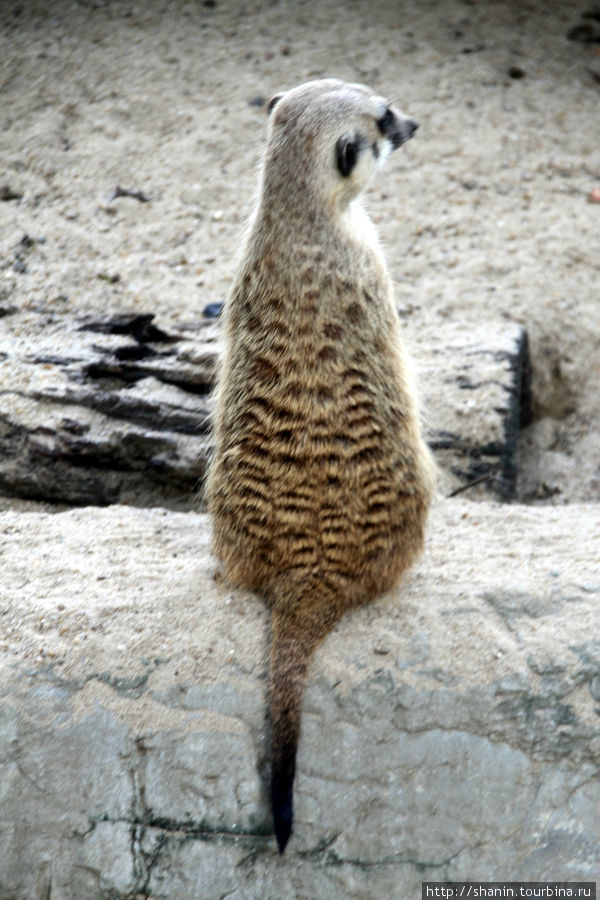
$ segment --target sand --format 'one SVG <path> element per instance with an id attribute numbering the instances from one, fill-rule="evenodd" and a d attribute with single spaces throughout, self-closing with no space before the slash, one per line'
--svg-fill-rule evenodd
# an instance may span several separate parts
<path id="1" fill-rule="evenodd" d="M 583 21 L 586 5 L 551 2 L 323 2 L 130 2 L 13 2 L 0 5 L 0 198 L 0 279 L 0 335 L 30 330 L 82 312 L 150 311 L 166 326 L 198 319 L 207 304 L 225 299 L 241 229 L 251 207 L 265 131 L 265 100 L 282 89 L 324 75 L 364 82 L 388 96 L 422 124 L 416 138 L 394 156 L 366 199 L 383 240 L 409 342 L 418 361 L 420 331 L 448 319 L 464 324 L 508 318 L 523 324 L 529 332 L 533 367 L 534 422 L 523 432 L 520 501 L 539 504 L 600 501 L 600 254 L 598 250 L 600 204 L 590 198 L 600 184 L 600 43 L 569 40 L 568 32 Z M 113 196 L 117 186 L 143 196 Z"/>

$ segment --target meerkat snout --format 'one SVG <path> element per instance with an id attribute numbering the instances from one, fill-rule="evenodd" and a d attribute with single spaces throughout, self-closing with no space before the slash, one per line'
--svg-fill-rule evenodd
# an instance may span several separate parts
<path id="1" fill-rule="evenodd" d="M 413 119 L 399 114 L 391 108 L 387 107 L 385 113 L 377 121 L 377 125 L 381 134 L 389 140 L 392 145 L 392 149 L 397 149 L 404 143 L 413 137 L 420 124 Z"/>
<path id="2" fill-rule="evenodd" d="M 339 174 L 346 180 L 353 174 L 356 187 L 360 182 L 362 188 L 373 172 L 372 162 L 363 167 L 362 178 L 359 172 L 359 162 L 368 156 L 365 151 L 370 147 L 373 159 L 380 166 L 389 155 L 413 137 L 419 126 L 418 122 L 404 115 L 391 106 L 387 106 L 383 114 L 375 120 L 376 129 L 375 136 L 371 136 L 362 128 L 355 128 L 342 134 L 336 144 L 336 161 Z"/>
<path id="3" fill-rule="evenodd" d="M 401 122 L 401 130 L 402 138 L 401 143 L 405 142 L 413 137 L 419 127 L 419 123 L 415 120 L 411 119 L 406 119 Z"/>

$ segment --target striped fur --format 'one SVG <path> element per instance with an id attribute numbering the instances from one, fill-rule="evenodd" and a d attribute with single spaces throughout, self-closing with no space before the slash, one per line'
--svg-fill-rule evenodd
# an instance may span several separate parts
<path id="1" fill-rule="evenodd" d="M 283 851 L 292 826 L 292 789 L 303 691 L 308 663 L 315 648 L 346 610 L 366 603 L 393 587 L 421 549 L 426 516 L 433 486 L 432 467 L 420 433 L 413 388 L 408 377 L 389 276 L 371 223 L 354 200 L 364 185 L 340 185 L 330 151 L 348 118 L 365 132 L 365 148 L 384 141 L 375 123 L 384 101 L 363 87 L 325 81 L 310 83 L 284 95 L 274 107 L 257 211 L 249 228 L 239 268 L 224 312 L 225 351 L 218 382 L 215 422 L 215 452 L 207 485 L 209 506 L 214 518 L 214 548 L 232 584 L 258 591 L 272 607 L 271 708 L 273 723 L 273 807 L 278 844 Z M 357 165 L 356 180 L 364 180 L 383 153 L 368 152 L 368 161 Z M 296 159 L 298 147 L 305 149 L 301 169 Z M 307 178 L 312 166 L 320 173 L 311 181 Z M 328 179 L 318 169 L 329 166 Z"/>

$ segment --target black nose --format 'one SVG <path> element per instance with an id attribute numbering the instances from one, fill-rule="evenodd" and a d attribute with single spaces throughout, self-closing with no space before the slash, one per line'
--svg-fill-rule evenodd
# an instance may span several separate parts
<path id="1" fill-rule="evenodd" d="M 404 128 L 407 134 L 406 140 L 411 139 L 419 127 L 419 123 L 412 119 L 407 119 L 404 123 Z"/>
<path id="2" fill-rule="evenodd" d="M 419 126 L 419 123 L 409 118 L 397 119 L 395 128 L 388 134 L 388 136 L 392 142 L 393 148 L 396 149 L 412 138 Z"/>

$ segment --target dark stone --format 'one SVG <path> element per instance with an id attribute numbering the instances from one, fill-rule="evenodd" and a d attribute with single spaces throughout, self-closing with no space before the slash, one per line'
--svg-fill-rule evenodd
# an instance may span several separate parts
<path id="1" fill-rule="evenodd" d="M 196 503 L 199 484 L 210 456 L 209 427 L 213 385 L 218 358 L 218 326 L 207 314 L 218 315 L 223 304 L 210 304 L 202 321 L 171 336 L 153 323 L 153 314 L 122 314 L 80 322 L 61 317 L 33 331 L 30 340 L 3 354 L 3 380 L 0 404 L 0 492 L 26 498 L 64 503 L 106 505 L 117 501 L 185 509 Z M 458 326 L 423 337 L 417 354 L 422 372 L 421 387 L 428 420 L 435 424 L 426 434 L 441 466 L 455 475 L 459 492 L 476 486 L 504 501 L 515 497 L 519 430 L 532 414 L 527 334 L 519 325 L 482 323 L 479 330 Z"/>
<path id="2" fill-rule="evenodd" d="M 9 185 L 5 185 L 0 188 L 0 201 L 5 202 L 22 199 L 23 195 L 22 192 L 14 191 Z"/>
<path id="3" fill-rule="evenodd" d="M 208 318 L 217 318 L 221 314 L 224 304 L 216 302 L 217 303 L 211 303 L 206 305 L 203 311 L 203 315 Z"/>
<path id="4" fill-rule="evenodd" d="M 88 321 L 79 330 L 118 335 L 130 335 L 140 343 L 155 342 L 170 342 L 177 341 L 177 337 L 171 336 L 153 324 L 154 314 L 117 314 L 108 319 Z"/>

